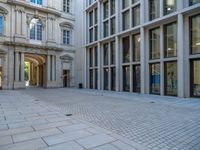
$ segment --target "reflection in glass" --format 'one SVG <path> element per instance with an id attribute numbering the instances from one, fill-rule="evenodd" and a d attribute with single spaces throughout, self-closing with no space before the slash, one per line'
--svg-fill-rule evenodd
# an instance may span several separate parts
<path id="1" fill-rule="evenodd" d="M 159 59 L 160 57 L 160 28 L 158 28 L 150 30 L 150 59 Z"/>
<path id="2" fill-rule="evenodd" d="M 175 23 L 174 23 L 164 26 L 164 43 L 165 57 L 173 57 L 177 56 L 177 24 Z"/>
<path id="3" fill-rule="evenodd" d="M 140 25 L 140 6 L 136 6 L 138 7 L 134 7 L 132 10 L 133 22 L 133 27 Z"/>
<path id="4" fill-rule="evenodd" d="M 160 0 L 150 0 L 149 3 L 149 19 L 152 20 L 160 17 Z"/>
<path id="5" fill-rule="evenodd" d="M 122 21 L 123 25 L 123 30 L 126 30 L 130 28 L 130 16 L 129 11 L 130 10 L 126 11 L 122 14 L 123 22 Z"/>
<path id="6" fill-rule="evenodd" d="M 192 96 L 199 97 L 200 97 L 200 60 L 195 60 L 193 61 L 192 62 L 192 80 L 193 78 L 192 85 Z"/>
<path id="7" fill-rule="evenodd" d="M 105 6 L 103 8 L 104 12 L 103 10 L 104 14 L 104 19 L 108 18 L 108 13 L 109 15 L 108 11 L 109 13 L 108 9 L 109 5 L 108 7 L 108 1 L 104 2 L 103 6 Z"/>
<path id="8" fill-rule="evenodd" d="M 140 81 L 141 83 L 140 76 L 140 67 L 138 64 L 137 66 L 133 66 L 133 92 L 137 92 L 140 93 Z"/>
<path id="9" fill-rule="evenodd" d="M 138 62 L 136 61 L 140 61 L 140 34 L 135 34 L 137 35 L 133 35 L 133 61 Z"/>
<path id="10" fill-rule="evenodd" d="M 200 0 L 188 0 L 191 2 L 189 4 L 191 5 L 189 6 L 200 3 Z"/>
<path id="11" fill-rule="evenodd" d="M 150 64 L 150 93 L 153 94 L 160 94 L 160 64 L 158 63 L 156 64 Z"/>
<path id="12" fill-rule="evenodd" d="M 123 52 L 122 50 L 123 56 L 123 63 L 126 63 L 130 61 L 130 53 L 129 55 L 130 51 L 129 53 L 130 49 L 130 44 L 129 37 L 125 37 L 124 39 L 123 37 Z"/>
<path id="13" fill-rule="evenodd" d="M 165 94 L 171 96 L 177 96 L 177 62 L 169 62 L 165 63 Z"/>
<path id="14" fill-rule="evenodd" d="M 122 0 L 122 7 L 123 9 L 129 6 L 129 0 Z"/>
<path id="15" fill-rule="evenodd" d="M 177 3 L 176 0 L 165 0 L 164 3 L 164 14 L 166 15 L 176 11 L 176 6 L 177 8 L 176 3 Z"/>
<path id="16" fill-rule="evenodd" d="M 200 53 L 200 15 L 196 15 L 198 16 L 191 17 L 190 20 L 190 26 L 191 30 L 190 28 L 191 39 L 189 40 L 191 40 L 190 44 L 191 42 L 191 48 L 192 54 L 195 54 Z"/>
<path id="17" fill-rule="evenodd" d="M 127 91 L 127 93 L 130 89 L 130 67 L 128 66 L 124 66 L 123 69 L 123 91 Z"/>

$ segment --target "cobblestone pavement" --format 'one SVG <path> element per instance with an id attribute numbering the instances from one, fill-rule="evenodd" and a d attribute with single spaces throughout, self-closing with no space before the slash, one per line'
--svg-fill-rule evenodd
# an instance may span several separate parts
<path id="1" fill-rule="evenodd" d="M 90 90 L 64 89 L 32 89 L 20 92 L 37 97 L 37 99 L 53 106 L 57 106 L 62 113 L 72 113 L 74 117 L 86 121 L 113 132 L 118 135 L 122 136 L 139 145 L 151 150 L 200 150 L 200 99 L 183 99 L 171 97 L 166 97 L 134 94 L 130 93 L 123 93 L 102 91 Z M 110 150 L 113 148 L 108 148 L 106 149 Z"/>
<path id="2" fill-rule="evenodd" d="M 147 150 L 147 148 L 120 136 L 109 131 L 87 122 L 79 119 L 75 116 L 67 116 L 63 113 L 59 111 L 59 108 L 50 104 L 41 101 L 35 98 L 35 96 L 30 96 L 18 91 L 1 91 L 0 94 L 0 150 Z M 45 94 L 52 93 L 51 90 L 42 90 L 36 95 L 39 96 L 41 91 Z M 55 96 L 53 100 L 58 100 Z"/>

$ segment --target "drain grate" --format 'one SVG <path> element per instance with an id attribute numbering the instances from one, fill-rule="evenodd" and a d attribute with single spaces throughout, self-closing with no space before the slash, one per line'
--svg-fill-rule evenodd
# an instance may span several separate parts
<path id="1" fill-rule="evenodd" d="M 72 116 L 72 114 L 66 114 L 66 116 Z"/>

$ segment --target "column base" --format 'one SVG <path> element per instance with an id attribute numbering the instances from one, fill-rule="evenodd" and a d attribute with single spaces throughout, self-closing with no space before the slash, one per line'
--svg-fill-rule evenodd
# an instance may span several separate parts
<path id="1" fill-rule="evenodd" d="M 16 81 L 14 83 L 13 89 L 25 89 L 26 88 L 25 83 L 26 82 Z"/>

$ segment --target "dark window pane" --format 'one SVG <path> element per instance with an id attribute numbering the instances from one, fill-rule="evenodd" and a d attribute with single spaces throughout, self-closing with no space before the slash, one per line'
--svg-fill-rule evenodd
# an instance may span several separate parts
<path id="1" fill-rule="evenodd" d="M 90 76 L 89 74 L 90 87 L 89 88 L 93 89 L 93 70 L 91 68 L 89 71 Z"/>
<path id="2" fill-rule="evenodd" d="M 99 70 L 95 69 L 95 80 L 94 78 L 95 82 L 95 87 L 93 88 L 98 89 L 98 71 Z"/>
<path id="3" fill-rule="evenodd" d="M 114 67 L 112 68 L 111 69 L 111 90 L 115 91 L 116 87 L 116 80 L 115 82 L 116 78 L 116 72 L 115 74 L 116 71 Z"/>
<path id="4" fill-rule="evenodd" d="M 150 20 L 152 20 L 160 17 L 160 0 L 150 0 L 149 3 L 149 16 Z"/>
<path id="5" fill-rule="evenodd" d="M 123 54 L 123 63 L 124 63 L 130 62 L 130 44 L 129 37 L 125 37 L 124 39 L 123 37 L 123 49 L 122 54 L 123 52 L 122 56 Z"/>
<path id="6" fill-rule="evenodd" d="M 104 90 L 108 90 L 109 89 L 108 85 L 109 87 L 108 75 L 109 77 L 109 69 L 108 68 L 104 68 Z"/>
<path id="7" fill-rule="evenodd" d="M 106 1 L 105 3 L 104 1 L 103 7 L 104 5 L 103 9 L 104 15 L 104 19 L 108 18 L 108 11 L 109 13 L 108 8 L 108 1 Z"/>
<path id="8" fill-rule="evenodd" d="M 112 65 L 115 64 L 115 50 L 116 52 L 115 46 L 115 42 L 114 41 L 110 43 L 112 44 L 110 45 L 111 47 L 111 63 Z"/>
<path id="9" fill-rule="evenodd" d="M 89 50 L 89 66 L 92 67 L 93 65 L 93 49 L 91 47 Z"/>
<path id="10" fill-rule="evenodd" d="M 123 30 L 126 30 L 130 28 L 130 16 L 129 11 L 127 11 L 122 14 L 123 22 L 122 21 L 123 25 Z"/>
<path id="11" fill-rule="evenodd" d="M 104 50 L 103 48 L 104 58 L 103 56 L 104 60 L 104 65 L 108 65 L 108 44 L 104 44 Z"/>
<path id="12" fill-rule="evenodd" d="M 132 10 L 133 22 L 133 27 L 140 25 L 140 6 L 136 6 L 138 7 L 134 7 Z"/>
<path id="13" fill-rule="evenodd" d="M 140 71 L 140 66 L 133 66 L 133 92 L 138 92 L 139 94 L 140 90 L 140 86 L 141 84 L 140 81 L 141 83 L 140 73 L 141 69 Z"/>
<path id="14" fill-rule="evenodd" d="M 177 63 L 175 62 L 169 62 L 165 63 L 165 94 L 168 95 L 173 96 L 177 96 Z"/>
<path id="15" fill-rule="evenodd" d="M 128 66 L 124 66 L 123 69 L 123 90 L 128 92 L 130 89 L 130 67 Z"/>
<path id="16" fill-rule="evenodd" d="M 200 0 L 189 0 L 189 2 L 190 6 L 196 4 L 200 3 Z"/>
<path id="17" fill-rule="evenodd" d="M 150 64 L 150 93 L 153 94 L 160 94 L 160 64 Z"/>

